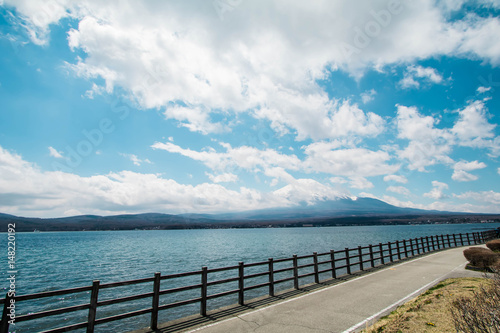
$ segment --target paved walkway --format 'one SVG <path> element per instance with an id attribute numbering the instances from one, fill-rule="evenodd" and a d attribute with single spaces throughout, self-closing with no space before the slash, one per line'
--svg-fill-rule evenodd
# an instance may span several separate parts
<path id="1" fill-rule="evenodd" d="M 219 333 L 223 332 L 232 333 L 246 332 L 265 333 L 296 333 L 343 332 L 351 332 L 364 328 L 367 322 L 371 323 L 379 317 L 391 311 L 399 305 L 416 296 L 442 280 L 451 277 L 474 276 L 481 276 L 480 273 L 467 271 L 464 269 L 466 261 L 463 255 L 464 248 L 456 248 L 439 252 L 408 261 L 335 285 L 275 304 L 235 316 L 231 318 L 189 331 L 200 333 Z"/>
<path id="2" fill-rule="evenodd" d="M 170 323 L 166 326 L 155 331 L 160 333 L 173 332 L 220 333 L 295 333 L 354 332 L 363 328 L 407 301 L 415 297 L 440 281 L 451 277 L 482 276 L 481 273 L 464 270 L 466 262 L 462 252 L 467 246 L 430 254 L 396 264 L 327 287 L 313 289 L 309 292 L 303 291 L 290 292 L 297 297 L 286 298 L 284 301 L 256 302 L 256 310 L 242 307 L 219 312 L 206 318 L 194 316 L 188 323 L 181 321 L 176 324 Z M 147 329 L 136 331 L 142 333 L 153 332 Z"/>

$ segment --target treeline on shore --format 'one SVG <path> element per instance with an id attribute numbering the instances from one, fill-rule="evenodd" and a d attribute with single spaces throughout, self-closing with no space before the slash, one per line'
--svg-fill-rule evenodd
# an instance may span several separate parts
<path id="1" fill-rule="evenodd" d="M 390 225 L 429 224 L 454 224 L 496 222 L 500 224 L 500 215 L 467 215 L 463 214 L 457 215 L 389 215 L 355 216 L 304 218 L 281 220 L 214 220 L 206 218 L 195 218 L 176 215 L 158 214 L 121 215 L 113 216 L 97 216 L 89 215 L 61 218 L 48 219 L 19 217 L 0 213 L 0 232 L 6 232 L 8 224 L 15 223 L 16 231 L 21 232 L 46 231 L 77 231 L 122 230 L 163 230 L 186 229 L 251 228 L 313 227 L 343 226 Z"/>

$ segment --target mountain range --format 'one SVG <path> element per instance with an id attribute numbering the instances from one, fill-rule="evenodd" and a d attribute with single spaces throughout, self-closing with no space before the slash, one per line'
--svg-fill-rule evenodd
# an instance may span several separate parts
<path id="1" fill-rule="evenodd" d="M 340 198 L 336 200 L 320 201 L 313 205 L 303 204 L 299 206 L 228 213 L 212 214 L 181 214 L 177 215 L 154 213 L 118 215 L 110 216 L 86 215 L 56 218 L 39 218 L 21 217 L 5 214 L 0 214 L 0 231 L 5 232 L 9 223 L 15 223 L 17 231 L 70 231 L 95 230 L 167 229 L 214 228 L 261 227 L 316 226 L 363 224 L 383 224 L 406 223 L 418 221 L 429 223 L 431 216 L 434 221 L 442 221 L 447 220 L 456 223 L 464 219 L 464 213 L 446 212 L 397 207 L 373 198 Z"/>

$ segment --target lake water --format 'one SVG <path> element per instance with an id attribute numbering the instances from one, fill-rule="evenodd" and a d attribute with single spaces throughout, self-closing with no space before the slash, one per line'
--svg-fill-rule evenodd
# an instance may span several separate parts
<path id="1" fill-rule="evenodd" d="M 151 277 L 158 271 L 163 275 L 198 270 L 203 266 L 210 268 L 236 265 L 241 261 L 247 263 L 264 261 L 271 257 L 277 259 L 290 257 L 294 254 L 303 255 L 365 245 L 432 235 L 483 231 L 500 227 L 498 223 L 487 224 L 372 226 L 304 228 L 228 229 L 132 231 L 64 232 L 16 233 L 16 264 L 18 272 L 16 278 L 17 295 L 90 285 L 97 279 L 104 283 Z M 148 316 L 142 316 L 132 320 L 125 320 L 95 327 L 97 332 L 120 332 L 149 326 Z M 197 313 L 199 305 L 194 305 L 160 312 L 160 322 Z M 27 322 L 17 323 L 15 332 L 33 332 L 53 327 L 47 320 L 41 319 L 33 323 Z M 50 303 L 28 301 L 17 304 L 16 315 L 43 309 Z M 88 295 L 59 297 L 59 307 L 88 303 Z M 59 316 L 59 323 L 70 324 L 86 320 L 86 311 Z M 8 289 L 7 274 L 7 258 L 4 259 L 1 285 L 5 294 Z M 115 309 L 100 313 L 99 317 L 114 314 L 116 310 L 131 311 L 130 305 L 122 304 Z M 209 309 L 234 303 L 234 297 L 215 301 Z M 122 288 L 123 295 L 114 293 L 113 297 L 119 297 L 134 292 L 134 288 Z M 138 309 L 151 306 L 148 298 L 145 306 L 138 303 Z M 103 290 L 99 299 L 108 297 Z M 4 241 L 7 248 L 7 233 Z"/>

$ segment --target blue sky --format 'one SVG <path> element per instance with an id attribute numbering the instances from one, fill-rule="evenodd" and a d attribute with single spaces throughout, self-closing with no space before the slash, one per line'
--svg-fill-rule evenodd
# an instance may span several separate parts
<path id="1" fill-rule="evenodd" d="M 500 139 L 499 135 L 500 61 L 500 2 L 496 0 L 398 1 L 325 2 L 220 0 L 210 1 L 146 1 L 139 3 L 55 0 L 45 1 L 2 1 L 0 8 L 0 212 L 24 216 L 51 217 L 85 214 L 219 212 L 290 206 L 345 197 L 373 197 L 401 207 L 500 214 Z"/>

